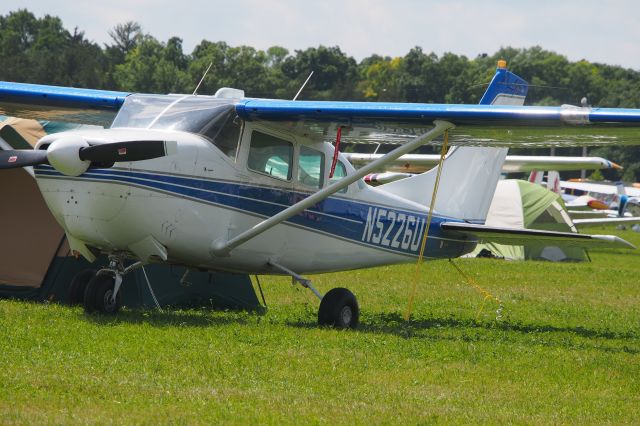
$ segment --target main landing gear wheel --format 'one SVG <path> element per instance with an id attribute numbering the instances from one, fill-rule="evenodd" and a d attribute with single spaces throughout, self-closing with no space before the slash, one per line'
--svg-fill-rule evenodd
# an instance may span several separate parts
<path id="1" fill-rule="evenodd" d="M 87 286 L 90 280 L 96 275 L 96 271 L 92 269 L 85 269 L 76 274 L 72 280 L 70 286 L 68 290 L 68 303 L 73 306 L 78 305 L 82 303 L 84 299 L 84 294 Z"/>
<path id="2" fill-rule="evenodd" d="M 115 300 L 112 298 L 115 286 L 115 278 L 110 274 L 96 274 L 89 282 L 84 294 L 84 304 L 85 312 L 89 313 L 96 312 L 107 314 L 113 314 L 117 313 L 121 306 L 121 296 L 119 291 L 117 294 Z"/>
<path id="3" fill-rule="evenodd" d="M 356 297 L 347 288 L 334 288 L 325 294 L 321 301 L 318 313 L 318 321 L 319 325 L 328 325 L 337 328 L 356 328 L 359 322 L 359 308 Z"/>

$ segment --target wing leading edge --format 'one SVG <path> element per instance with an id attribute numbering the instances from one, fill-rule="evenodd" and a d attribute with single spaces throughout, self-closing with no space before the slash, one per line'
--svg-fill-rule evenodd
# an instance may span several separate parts
<path id="1" fill-rule="evenodd" d="M 403 143 L 425 133 L 432 127 L 434 120 L 445 120 L 457 126 L 450 134 L 450 144 L 461 146 L 510 146 L 519 147 L 570 146 L 612 144 L 629 145 L 640 144 L 640 109 L 582 108 L 568 106 L 556 107 L 497 105 L 427 104 L 369 102 L 294 101 L 244 98 L 236 104 L 237 114 L 244 119 L 285 123 L 288 129 L 325 139 L 334 139 L 336 127 L 342 127 L 342 141 L 354 143 Z M 122 92 L 5 82 L 0 82 L 0 113 L 18 117 L 103 125 L 109 124 L 129 93 Z"/>
<path id="2" fill-rule="evenodd" d="M 7 82 L 0 82 L 0 114 L 16 117 L 97 125 L 108 126 L 126 98 L 131 93 L 125 92 L 42 85 Z"/>
<path id="3" fill-rule="evenodd" d="M 431 127 L 434 120 L 445 120 L 457 126 L 450 133 L 450 144 L 459 146 L 546 147 L 614 144 L 623 145 L 640 144 L 640 109 L 596 108 L 494 105 L 426 104 L 359 102 L 293 101 L 246 99 L 239 102 L 236 109 L 241 118 L 274 122 L 297 123 L 298 131 L 331 140 L 337 126 L 342 127 L 342 141 L 353 143 L 403 143 L 414 138 Z"/>

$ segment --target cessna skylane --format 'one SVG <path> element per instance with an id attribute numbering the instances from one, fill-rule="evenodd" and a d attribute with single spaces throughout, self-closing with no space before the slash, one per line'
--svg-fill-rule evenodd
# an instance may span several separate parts
<path id="1" fill-rule="evenodd" d="M 533 240 L 591 247 L 633 247 L 617 237 L 488 227 L 483 225 L 509 146 L 563 146 L 637 143 L 640 110 L 569 107 L 522 107 L 528 85 L 501 64 L 479 105 L 459 105 L 275 100 L 246 98 L 242 90 L 223 88 L 214 95 L 154 95 L 0 82 L 0 113 L 21 117 L 104 125 L 106 129 L 55 133 L 41 138 L 33 150 L 0 150 L 0 168 L 30 167 L 47 205 L 66 233 L 71 249 L 93 262 L 99 252 L 109 255 L 110 266 L 87 276 L 75 278 L 72 290 L 82 298 L 86 312 L 115 313 L 119 308 L 122 276 L 149 262 L 161 262 L 205 270 L 289 275 L 320 298 L 318 323 L 347 328 L 358 325 L 359 309 L 355 296 L 345 288 L 334 288 L 322 296 L 302 274 L 344 270 L 415 261 L 423 256 L 428 259 L 453 258 L 469 253 L 480 240 L 514 244 Z M 366 185 L 362 177 L 427 143 L 454 146 L 435 169 L 375 188 Z M 339 143 L 395 143 L 399 147 L 357 170 L 339 152 Z"/>

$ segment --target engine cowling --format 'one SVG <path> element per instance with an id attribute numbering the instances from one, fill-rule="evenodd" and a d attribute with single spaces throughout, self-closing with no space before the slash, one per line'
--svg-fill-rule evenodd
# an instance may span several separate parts
<path id="1" fill-rule="evenodd" d="M 90 161 L 80 159 L 80 149 L 90 147 L 85 139 L 78 135 L 73 135 L 69 134 L 61 137 L 50 144 L 47 149 L 47 158 L 49 162 L 56 170 L 65 175 L 70 176 L 78 176 L 87 171 L 91 163 Z"/>

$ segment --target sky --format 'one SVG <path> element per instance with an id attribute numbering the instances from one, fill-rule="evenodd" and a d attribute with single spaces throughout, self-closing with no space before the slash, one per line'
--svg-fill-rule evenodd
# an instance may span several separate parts
<path id="1" fill-rule="evenodd" d="M 426 52 L 433 52 L 439 55 L 449 52 L 473 58 L 482 53 L 494 54 L 502 46 L 523 47 L 539 46 L 566 56 L 573 61 L 582 59 L 640 70 L 640 0 L 536 0 L 314 0 L 119 0 L 97 1 L 45 0 L 1 0 L 0 15 L 25 7 L 39 17 L 49 14 L 60 17 L 70 32 L 77 26 L 90 40 L 102 44 L 111 42 L 107 32 L 120 22 L 135 21 L 141 24 L 143 30 L 163 42 L 173 36 L 182 37 L 185 53 L 190 53 L 201 40 L 224 41 L 232 46 L 247 45 L 263 50 L 276 44 L 292 51 L 321 45 L 338 46 L 347 54 L 360 60 L 374 53 L 385 56 L 404 56 L 412 47 L 419 46 Z"/>

